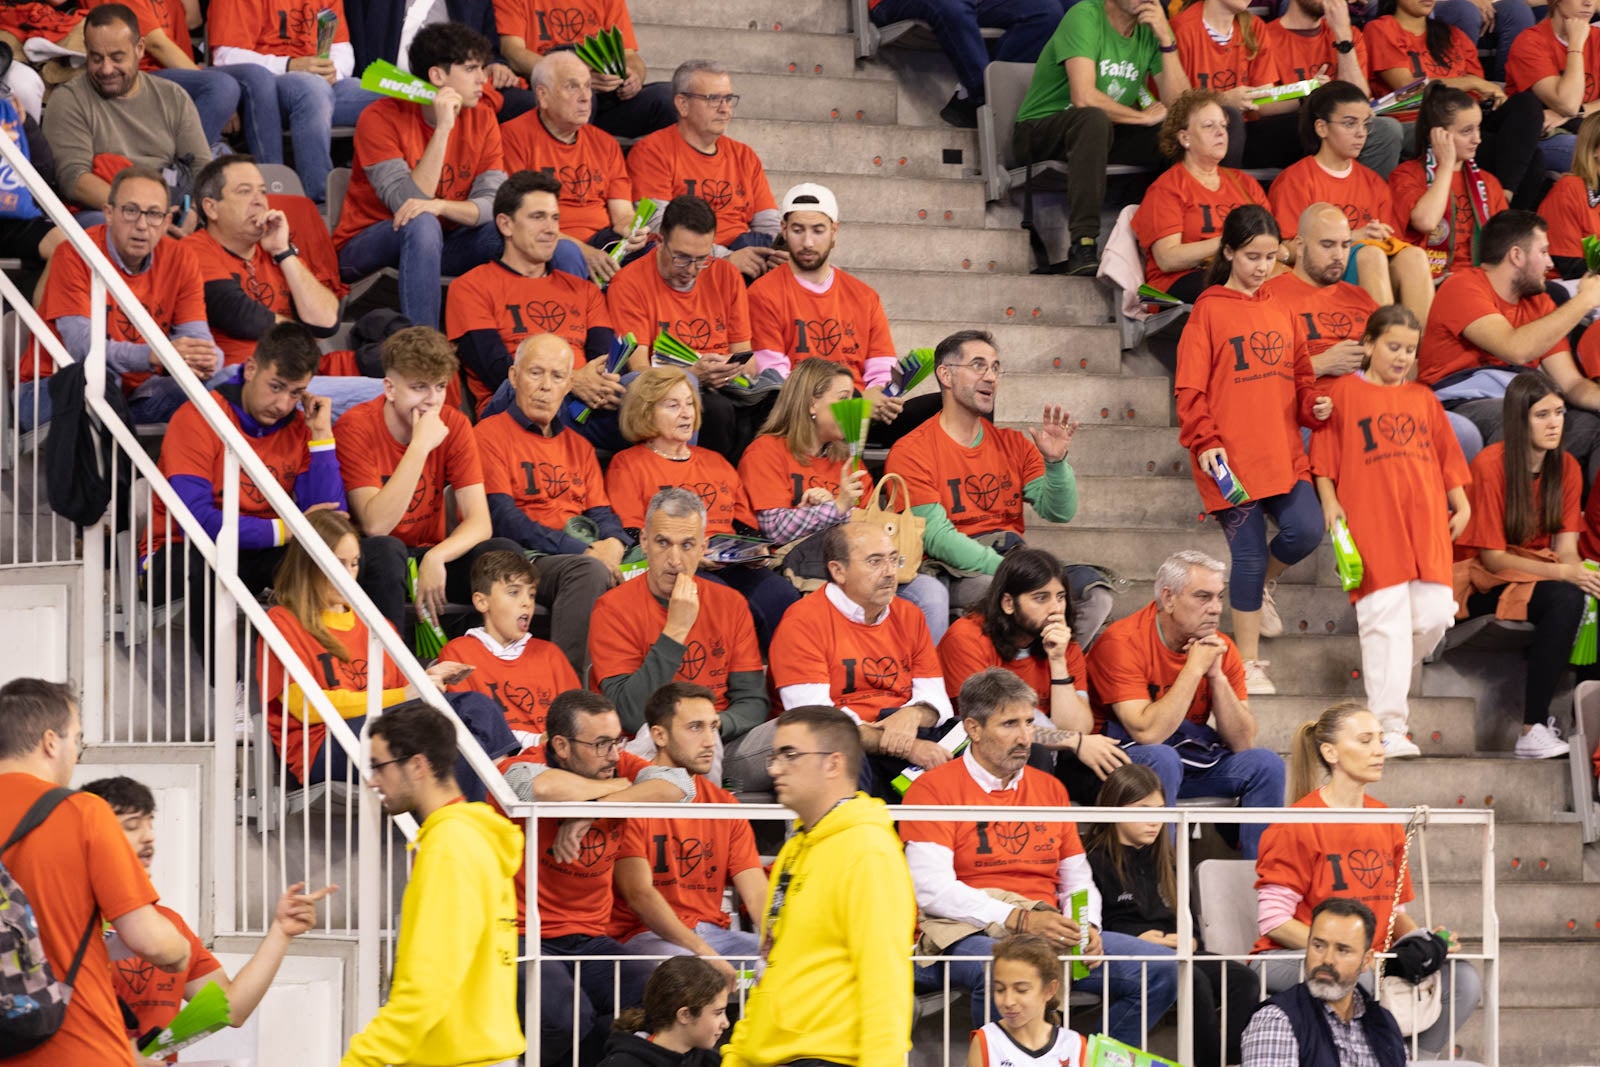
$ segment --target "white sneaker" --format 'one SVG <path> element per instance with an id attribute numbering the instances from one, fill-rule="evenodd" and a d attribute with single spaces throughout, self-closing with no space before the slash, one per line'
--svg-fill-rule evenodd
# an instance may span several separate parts
<path id="1" fill-rule="evenodd" d="M 248 703 L 247 689 L 243 681 L 236 682 L 234 709 L 234 735 L 237 743 L 243 743 L 249 734 L 251 724 Z"/>
<path id="2" fill-rule="evenodd" d="M 1421 752 L 1418 746 L 1413 743 L 1404 732 L 1385 732 L 1382 737 L 1383 748 L 1387 759 L 1408 759 L 1420 757 Z"/>
<path id="3" fill-rule="evenodd" d="M 1529 731 L 1518 739 L 1514 752 L 1515 758 L 1528 759 L 1540 759 L 1555 758 L 1567 755 L 1570 749 L 1569 743 L 1561 739 L 1552 719 L 1549 725 L 1535 724 Z"/>
<path id="4" fill-rule="evenodd" d="M 1260 614 L 1259 635 L 1265 638 L 1276 638 L 1283 634 L 1284 626 L 1274 599 L 1274 593 L 1277 583 L 1275 579 L 1266 583 L 1263 593 L 1263 601 Z"/>
<path id="5" fill-rule="evenodd" d="M 1247 695 L 1275 695 L 1277 691 L 1275 686 L 1263 669 L 1269 665 L 1269 661 L 1246 660 L 1244 664 L 1245 681 Z"/>

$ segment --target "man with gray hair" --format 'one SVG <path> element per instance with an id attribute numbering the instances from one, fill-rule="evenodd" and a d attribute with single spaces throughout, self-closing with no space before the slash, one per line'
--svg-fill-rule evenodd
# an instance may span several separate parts
<path id="1" fill-rule="evenodd" d="M 716 212 L 715 255 L 729 259 L 749 280 L 788 260 L 787 254 L 770 248 L 780 228 L 780 215 L 761 162 L 753 148 L 725 135 L 739 100 L 726 68 L 709 60 L 687 60 L 675 70 L 671 86 L 678 117 L 676 125 L 659 130 L 635 143 L 627 158 L 634 196 L 662 203 L 679 196 L 696 196 L 706 201 Z"/>
<path id="2" fill-rule="evenodd" d="M 1168 803 L 1199 796 L 1237 797 L 1242 807 L 1278 807 L 1284 803 L 1285 769 L 1281 757 L 1269 749 L 1253 747 L 1257 725 L 1249 707 L 1243 662 L 1232 640 L 1216 631 L 1223 607 L 1225 564 L 1199 551 L 1183 549 L 1163 561 L 1154 581 L 1154 601 L 1141 610 L 1107 626 L 1088 656 L 1091 701 L 1106 734 L 1120 741 L 1132 761 L 1151 767 L 1161 779 Z M 1240 827 L 1240 849 L 1245 858 L 1256 858 L 1263 825 L 1247 824 Z"/>

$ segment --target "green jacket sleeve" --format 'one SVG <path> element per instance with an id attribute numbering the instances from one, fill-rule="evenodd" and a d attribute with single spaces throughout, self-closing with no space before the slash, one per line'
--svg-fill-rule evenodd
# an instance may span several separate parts
<path id="1" fill-rule="evenodd" d="M 959 532 L 950 521 L 942 504 L 936 502 L 913 507 L 912 512 L 925 520 L 924 539 L 924 551 L 931 557 L 958 569 L 993 575 L 1002 560 L 1000 554 Z"/>
<path id="2" fill-rule="evenodd" d="M 1045 464 L 1045 474 L 1031 481 L 1024 487 L 1024 496 L 1042 518 L 1050 522 L 1069 523 L 1075 517 L 1078 501 L 1075 472 L 1066 459 Z"/>
<path id="3" fill-rule="evenodd" d="M 765 673 L 761 671 L 739 671 L 729 673 L 727 683 L 728 706 L 721 714 L 721 732 L 725 742 L 743 735 L 768 718 L 770 706 L 766 692 Z"/>
<path id="4" fill-rule="evenodd" d="M 650 695 L 662 686 L 671 682 L 681 664 L 685 647 L 662 633 L 648 650 L 644 662 L 631 674 L 601 678 L 600 691 L 616 706 L 623 729 L 632 735 L 644 730 L 644 706 Z"/>

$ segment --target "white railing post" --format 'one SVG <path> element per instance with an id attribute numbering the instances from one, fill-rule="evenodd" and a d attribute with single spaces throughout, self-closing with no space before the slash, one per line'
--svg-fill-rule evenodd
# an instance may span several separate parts
<path id="1" fill-rule="evenodd" d="M 234 722 L 237 669 L 236 603 L 224 584 L 213 580 L 213 646 L 211 690 L 213 699 L 208 720 L 213 751 L 212 786 L 213 803 L 212 838 L 213 916 L 216 929 L 235 930 L 236 890 L 232 823 L 236 808 L 237 756 Z M 240 470 L 237 453 L 224 449 L 222 526 L 217 537 L 217 573 L 237 573 Z M 187 571 L 188 546 L 178 541 L 169 549 L 181 574 Z M 204 626 L 203 604 L 190 605 L 189 626 Z"/>
<path id="2" fill-rule="evenodd" d="M 1178 1061 L 1185 1064 L 1194 1063 L 1193 1003 L 1192 999 L 1194 946 L 1190 888 L 1191 872 L 1190 864 L 1191 826 L 1188 809 L 1180 809 L 1177 829 L 1175 905 L 1178 946 L 1177 1000 L 1176 1004 L 1178 1031 Z"/>
<path id="3" fill-rule="evenodd" d="M 1482 863 L 1483 941 L 1482 950 L 1483 960 L 1482 991 L 1484 1048 L 1487 1054 L 1488 1067 L 1500 1067 L 1499 1011 L 1500 944 L 1496 901 L 1494 853 L 1495 843 L 1495 823 L 1492 813 L 1482 826 Z"/>
<path id="4" fill-rule="evenodd" d="M 86 742 L 101 743 L 114 734 L 109 719 L 111 705 L 106 680 L 107 659 L 112 653 L 105 634 L 105 554 L 107 541 L 116 536 L 114 510 L 117 502 L 113 500 L 111 508 L 98 524 L 83 529 L 81 558 L 79 632 L 81 651 L 78 663 L 78 680 L 80 688 L 81 724 Z M 120 457 L 113 451 L 113 464 L 120 463 Z M 20 493 L 13 488 L 13 499 L 20 499 Z"/>
<path id="5" fill-rule="evenodd" d="M 356 996 L 357 1030 L 376 1015 L 380 1005 L 380 933 L 388 907 L 379 897 L 385 884 L 380 865 L 383 832 L 381 803 L 374 790 L 367 785 L 368 749 L 366 742 L 371 725 L 381 713 L 384 653 L 376 631 L 369 631 L 366 653 L 368 667 L 367 690 L 367 717 L 351 763 L 356 777 L 357 807 L 357 834 L 356 879 L 359 895 L 357 914 L 357 989 Z M 334 742 L 331 732 L 324 744 Z"/>
<path id="6" fill-rule="evenodd" d="M 527 968 L 525 1004 L 525 1032 L 527 1039 L 527 1062 L 531 1064 L 542 1063 L 541 1046 L 540 1006 L 542 994 L 541 919 L 538 906 L 538 858 L 539 852 L 538 805 L 528 805 L 525 826 L 525 912 L 524 933 L 525 953 L 530 959 L 523 965 Z"/>

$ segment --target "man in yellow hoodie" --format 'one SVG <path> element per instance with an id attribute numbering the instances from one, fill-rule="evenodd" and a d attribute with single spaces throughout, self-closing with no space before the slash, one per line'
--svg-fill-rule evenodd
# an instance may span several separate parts
<path id="1" fill-rule="evenodd" d="M 913 1002 L 910 954 L 916 921 L 916 906 L 909 871 L 886 805 L 854 789 L 863 756 L 856 722 L 830 706 L 800 706 L 784 712 L 778 720 L 768 764 L 778 801 L 798 815 L 797 831 L 778 853 L 762 924 L 761 950 L 767 966 L 724 1053 L 722 1067 L 769 1067 L 781 1064 L 811 1067 L 902 1067 L 910 1050 Z"/>
<path id="2" fill-rule="evenodd" d="M 484 803 L 465 803 L 455 780 L 456 728 L 445 715 L 421 701 L 409 701 L 386 710 L 371 728 L 371 785 L 381 793 L 387 814 L 412 813 L 420 822 L 412 873 L 404 896 L 393 978 L 387 1003 L 350 1045 L 340 1067 L 411 1065 L 418 1067 L 510 1067 L 526 1046 L 515 1012 L 517 956 L 516 911 L 511 879 L 523 860 L 523 833 Z"/>

